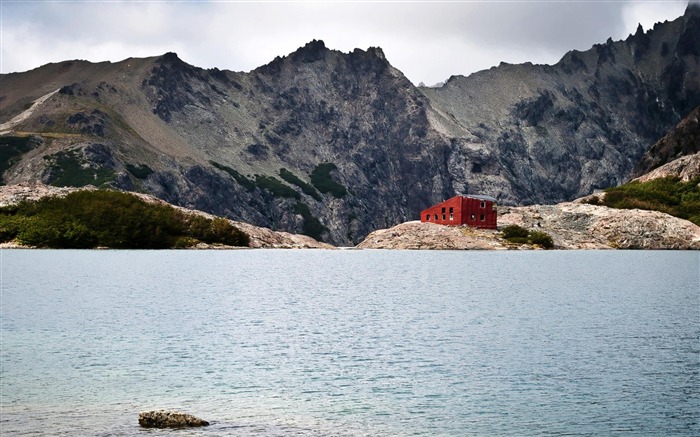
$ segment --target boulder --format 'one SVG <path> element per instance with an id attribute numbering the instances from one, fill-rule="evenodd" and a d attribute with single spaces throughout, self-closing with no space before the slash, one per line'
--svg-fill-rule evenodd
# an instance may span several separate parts
<path id="1" fill-rule="evenodd" d="M 208 426 L 209 422 L 189 414 L 168 410 L 155 410 L 151 411 L 139 412 L 139 425 L 146 428 L 172 428 L 195 427 Z"/>

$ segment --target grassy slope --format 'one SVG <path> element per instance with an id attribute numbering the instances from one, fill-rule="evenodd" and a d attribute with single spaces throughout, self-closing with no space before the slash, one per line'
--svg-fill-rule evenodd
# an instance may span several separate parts
<path id="1" fill-rule="evenodd" d="M 607 189 L 603 200 L 595 197 L 588 203 L 597 204 L 602 204 L 609 207 L 621 209 L 639 209 L 660 211 L 674 216 L 688 220 L 700 226 L 700 177 L 684 183 L 677 177 L 666 177 L 644 182 L 633 181 L 617 187 Z"/>

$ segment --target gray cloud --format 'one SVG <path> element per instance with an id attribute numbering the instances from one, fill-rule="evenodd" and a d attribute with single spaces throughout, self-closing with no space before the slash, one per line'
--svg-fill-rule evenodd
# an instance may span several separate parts
<path id="1" fill-rule="evenodd" d="M 323 39 L 329 48 L 345 51 L 372 46 L 382 47 L 390 62 L 415 82 L 435 83 L 455 74 L 467 74 L 502 62 L 554 63 L 569 49 L 584 50 L 611 37 L 619 40 L 634 32 L 638 21 L 648 28 L 658 21 L 677 18 L 685 9 L 685 1 L 670 0 L 662 2 L 559 2 L 538 1 L 534 2 L 392 3 L 296 3 L 122 2 L 118 3 L 64 2 L 3 3 L 1 72 L 24 71 L 46 63 L 70 59 L 107 60 L 118 61 L 131 56 L 154 56 L 173 50 L 193 65 L 247 71 L 293 51 L 312 39 Z"/>

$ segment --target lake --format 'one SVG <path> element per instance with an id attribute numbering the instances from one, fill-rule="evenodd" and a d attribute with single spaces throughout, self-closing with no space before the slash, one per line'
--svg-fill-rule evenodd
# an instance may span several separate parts
<path id="1" fill-rule="evenodd" d="M 500 252 L 335 250 L 125 251 L 1 250 L 1 410 L 0 435 L 178 436 L 375 436 L 700 435 L 700 252 L 638 251 L 514 251 Z M 175 408 L 211 421 L 211 427 L 188 430 L 142 430 L 136 421 L 140 410 Z"/>

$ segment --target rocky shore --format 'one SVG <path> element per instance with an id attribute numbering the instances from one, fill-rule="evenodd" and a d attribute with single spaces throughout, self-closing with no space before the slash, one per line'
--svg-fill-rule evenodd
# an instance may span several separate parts
<path id="1" fill-rule="evenodd" d="M 584 199 L 552 205 L 537 205 L 521 207 L 499 207 L 498 218 L 499 228 L 512 224 L 547 233 L 552 237 L 555 249 L 655 249 L 700 250 L 700 228 L 691 222 L 656 211 L 615 209 L 602 206 L 586 204 Z M 539 249 L 539 246 L 510 243 L 502 238 L 499 231 L 447 226 L 412 221 L 372 232 L 356 247 L 362 249 L 506 250 Z M 241 222 L 231 221 L 233 225 L 249 235 L 251 248 L 311 248 L 334 249 L 335 247 L 307 236 L 275 231 Z M 64 195 L 77 189 L 32 184 L 0 186 L 0 206 L 10 205 L 26 199 L 35 200 L 48 195 Z M 209 213 L 173 206 L 187 213 L 214 218 Z M 132 193 L 149 202 L 166 203 L 148 194 Z M 195 247 L 201 249 L 229 248 L 224 246 L 201 244 Z M 18 247 L 12 243 L 3 243 L 1 248 Z M 93 186 L 79 189 L 95 189 Z"/>
<path id="2" fill-rule="evenodd" d="M 545 232 L 552 237 L 555 249 L 659 249 L 692 250 L 700 249 L 700 227 L 688 221 L 655 211 L 614 209 L 603 206 L 588 205 L 579 201 L 550 205 L 539 205 L 523 207 L 499 207 L 499 228 L 509 225 L 518 225 L 527 229 Z M 357 247 L 368 249 L 415 249 L 456 250 L 479 249 L 485 250 L 504 249 L 539 249 L 539 246 L 514 244 L 503 239 L 498 231 L 474 229 L 465 227 L 451 227 L 413 221 L 400 224 L 391 228 L 373 232 Z"/>
<path id="3" fill-rule="evenodd" d="M 700 228 L 691 222 L 656 211 L 615 209 L 602 206 L 590 205 L 577 201 L 551 205 L 539 205 L 523 207 L 502 207 L 499 213 L 499 225 L 517 224 L 526 228 L 541 230 L 551 235 L 556 248 L 567 249 L 668 249 L 682 250 L 700 249 Z"/>

